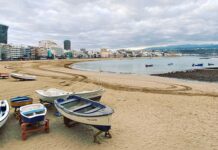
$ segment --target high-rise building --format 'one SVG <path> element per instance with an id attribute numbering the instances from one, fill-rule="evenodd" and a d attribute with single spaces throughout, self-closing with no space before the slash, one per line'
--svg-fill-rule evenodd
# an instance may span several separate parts
<path id="1" fill-rule="evenodd" d="M 0 43 L 8 44 L 7 43 L 7 36 L 8 26 L 0 24 Z"/>
<path id="2" fill-rule="evenodd" d="M 71 50 L 71 41 L 69 40 L 65 40 L 64 43 L 64 49 L 67 50 Z"/>

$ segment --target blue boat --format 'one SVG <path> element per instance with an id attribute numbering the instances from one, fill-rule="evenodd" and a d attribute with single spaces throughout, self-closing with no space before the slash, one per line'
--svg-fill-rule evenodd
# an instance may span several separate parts
<path id="1" fill-rule="evenodd" d="M 16 108 L 14 109 L 19 108 L 22 106 L 29 105 L 27 104 L 32 104 L 33 100 L 33 99 L 27 96 L 19 96 L 17 97 L 11 98 L 10 101 L 11 107 Z"/>
<path id="2" fill-rule="evenodd" d="M 202 62 L 201 64 L 192 64 L 192 67 L 203 67 L 203 66 Z"/>
<path id="3" fill-rule="evenodd" d="M 34 124 L 35 123 L 40 122 L 45 120 L 45 115 L 46 117 L 47 110 L 45 106 L 41 104 L 32 104 L 28 105 L 20 107 L 20 111 L 22 122 Z"/>

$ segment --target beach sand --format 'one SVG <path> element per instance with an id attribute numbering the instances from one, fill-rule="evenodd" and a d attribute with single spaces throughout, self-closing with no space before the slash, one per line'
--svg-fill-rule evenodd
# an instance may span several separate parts
<path id="1" fill-rule="evenodd" d="M 50 133 L 35 133 L 28 136 L 26 141 L 21 141 L 21 129 L 19 123 L 15 118 L 11 108 L 10 116 L 5 126 L 0 129 L 0 150 L 10 150 L 14 149 L 19 150 L 31 149 L 50 150 L 83 150 L 87 149 L 92 150 L 121 150 L 125 149 L 130 150 L 176 150 L 183 150 L 187 149 L 196 150 L 213 150 L 218 149 L 218 84 L 214 83 L 180 80 L 160 77 L 137 75 L 125 75 L 82 71 L 66 68 L 66 64 L 70 64 L 82 60 L 55 60 L 51 61 L 38 61 L 0 62 L 0 72 L 14 72 L 27 73 L 37 75 L 37 80 L 21 82 L 11 78 L 7 79 L 0 79 L 0 99 L 10 99 L 11 97 L 27 95 L 34 99 L 34 103 L 40 102 L 35 92 L 36 89 L 53 88 L 58 88 L 69 91 L 79 91 L 96 89 L 102 86 L 106 91 L 102 97 L 101 102 L 113 108 L 115 112 L 112 117 L 111 139 L 105 139 L 103 135 L 99 137 L 101 144 L 97 144 L 93 143 L 93 135 L 97 130 L 89 126 L 80 124 L 72 128 L 67 128 L 63 123 L 63 118 L 54 116 L 55 108 L 49 107 L 47 116 L 50 120 Z M 4 68 L 11 65 L 11 69 Z"/>

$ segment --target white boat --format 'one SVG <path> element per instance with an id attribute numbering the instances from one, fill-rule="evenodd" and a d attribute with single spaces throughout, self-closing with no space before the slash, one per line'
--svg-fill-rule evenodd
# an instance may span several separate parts
<path id="1" fill-rule="evenodd" d="M 94 100 L 99 101 L 104 91 L 103 89 L 99 89 L 90 91 L 74 92 L 69 92 L 62 90 L 54 88 L 49 88 L 51 89 L 43 90 L 36 90 L 36 92 L 39 98 L 42 103 L 44 102 L 53 103 L 55 99 L 56 99 L 60 98 L 65 99 L 71 95 L 76 95 L 81 97 L 90 99 Z"/>
<path id="2" fill-rule="evenodd" d="M 25 74 L 16 73 L 12 73 L 9 75 L 13 78 L 25 81 L 26 80 L 36 80 L 36 76 L 29 75 Z"/>
<path id="3" fill-rule="evenodd" d="M 74 96 L 70 96 L 67 100 L 62 99 L 58 99 L 54 101 L 54 104 L 58 111 L 65 117 L 73 121 L 89 125 L 91 125 L 100 130 L 100 131 L 107 132 L 110 130 L 111 126 L 111 117 L 113 113 L 113 109 L 105 105 L 98 102 L 83 98 L 76 96 L 72 95 Z"/>
<path id="4" fill-rule="evenodd" d="M 7 101 L 8 100 L 0 100 L 0 128 L 5 124 L 9 116 L 9 105 Z"/>

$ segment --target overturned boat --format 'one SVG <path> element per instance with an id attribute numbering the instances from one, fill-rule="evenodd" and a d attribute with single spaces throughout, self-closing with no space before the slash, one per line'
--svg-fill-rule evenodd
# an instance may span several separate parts
<path id="1" fill-rule="evenodd" d="M 15 73 L 11 73 L 10 75 L 12 78 L 24 81 L 27 81 L 36 80 L 36 76 L 29 75 L 25 74 Z"/>
<path id="2" fill-rule="evenodd" d="M 49 88 L 51 89 L 43 90 L 36 90 L 36 92 L 39 98 L 42 103 L 44 102 L 53 103 L 54 101 L 55 100 L 59 98 L 65 99 L 71 95 L 74 95 L 93 100 L 98 101 L 100 100 L 102 95 L 104 91 L 103 89 L 99 89 L 90 91 L 74 92 L 69 92 L 62 90 L 54 88 Z"/>
<path id="3" fill-rule="evenodd" d="M 9 105 L 7 101 L 8 100 L 0 100 L 0 128 L 5 124 L 9 116 Z"/>

